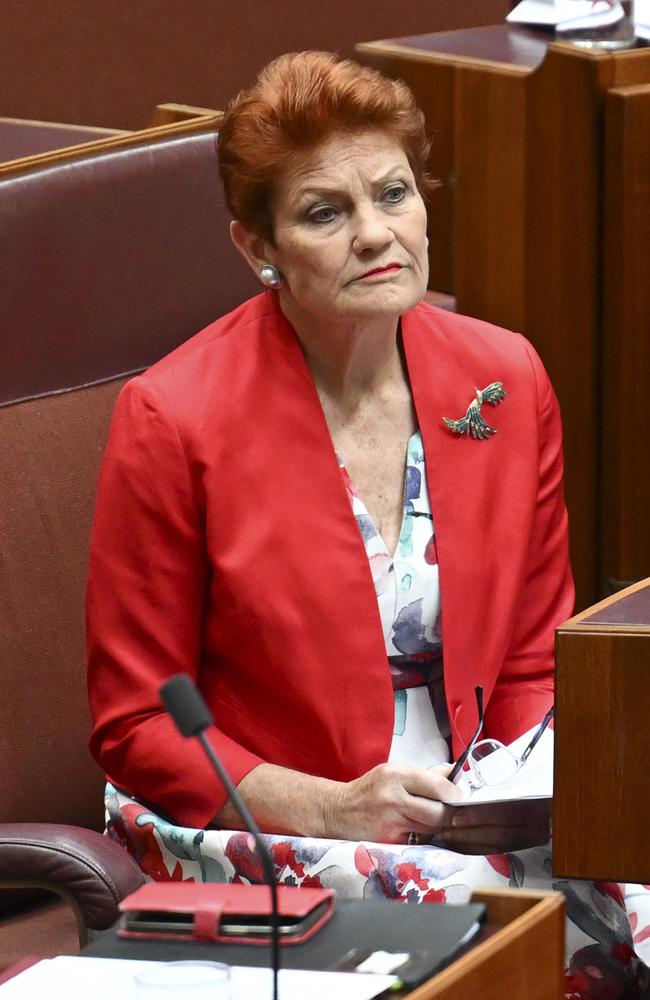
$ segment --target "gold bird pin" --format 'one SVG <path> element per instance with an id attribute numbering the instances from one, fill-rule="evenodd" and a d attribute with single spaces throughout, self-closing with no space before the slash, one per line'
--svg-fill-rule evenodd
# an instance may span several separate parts
<path id="1" fill-rule="evenodd" d="M 443 421 L 453 433 L 460 435 L 469 434 L 476 439 L 483 440 L 497 433 L 497 429 L 489 425 L 482 416 L 480 410 L 483 403 L 487 403 L 493 406 L 499 405 L 506 396 L 506 392 L 501 381 L 495 381 L 482 390 L 475 388 L 475 397 L 468 406 L 464 417 L 455 420 L 443 417 Z"/>

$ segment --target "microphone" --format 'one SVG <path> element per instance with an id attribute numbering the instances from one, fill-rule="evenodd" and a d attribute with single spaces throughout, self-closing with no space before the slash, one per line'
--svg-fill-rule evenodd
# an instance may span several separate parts
<path id="1" fill-rule="evenodd" d="M 271 895 L 271 945 L 273 980 L 273 1000 L 278 1000 L 279 950 L 277 884 L 270 855 L 262 840 L 259 828 L 206 736 L 205 731 L 215 721 L 204 699 L 190 676 L 185 673 L 178 673 L 159 688 L 162 702 L 182 735 L 187 738 L 197 737 L 214 770 L 227 791 L 247 830 L 253 837 Z"/>

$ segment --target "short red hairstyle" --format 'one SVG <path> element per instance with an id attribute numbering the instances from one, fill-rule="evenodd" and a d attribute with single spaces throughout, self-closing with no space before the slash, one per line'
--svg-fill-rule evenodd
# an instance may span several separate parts
<path id="1" fill-rule="evenodd" d="M 420 192 L 426 198 L 437 184 L 426 173 L 429 145 L 424 128 L 424 116 L 417 107 L 412 93 L 402 81 L 389 80 L 378 72 L 330 53 L 315 52 L 288 53 L 274 60 L 261 71 L 253 87 L 238 94 L 226 108 L 219 139 L 219 166 L 228 205 L 234 217 L 248 229 L 273 242 L 273 226 L 270 209 L 270 198 L 273 186 L 295 154 L 318 146 L 336 132 L 356 132 L 376 128 L 388 133 L 401 145 L 408 159 Z"/>

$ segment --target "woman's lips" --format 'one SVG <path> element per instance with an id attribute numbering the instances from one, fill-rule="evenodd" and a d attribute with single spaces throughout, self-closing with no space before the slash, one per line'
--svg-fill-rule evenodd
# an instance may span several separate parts
<path id="1" fill-rule="evenodd" d="M 369 271 L 360 276 L 361 279 L 367 278 L 373 276 L 386 274 L 397 271 L 402 270 L 402 265 L 396 263 L 392 263 L 383 267 L 376 268 Z"/>

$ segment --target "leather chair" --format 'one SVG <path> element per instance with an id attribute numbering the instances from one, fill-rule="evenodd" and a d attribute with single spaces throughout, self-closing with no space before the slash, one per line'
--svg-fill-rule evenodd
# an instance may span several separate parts
<path id="1" fill-rule="evenodd" d="M 0 118 L 0 178 L 24 173 L 29 170 L 48 167 L 64 161 L 76 161 L 82 158 L 99 155 L 111 149 L 123 150 L 129 146 L 161 141 L 175 134 L 187 134 L 203 130 L 214 125 L 220 115 L 218 111 L 177 104 L 156 105 L 149 125 L 136 131 L 128 131 L 70 125 L 39 121 L 5 118 Z"/>
<path id="2" fill-rule="evenodd" d="M 0 343 L 0 666 L 3 696 L 0 711 L 0 968 L 25 952 L 43 955 L 76 949 L 90 931 L 107 927 L 116 919 L 118 899 L 144 881 L 139 868 L 124 851 L 103 835 L 102 776 L 86 749 L 90 726 L 85 698 L 83 613 L 87 551 L 97 474 L 115 396 L 125 381 L 257 290 L 252 277 L 231 246 L 216 164 L 217 117 L 156 130 L 156 137 L 128 136 L 70 157 L 46 159 L 0 174 L 0 313 L 3 322 Z M 42 890 L 68 901 L 76 917 L 79 933 L 65 938 L 60 907 L 37 916 Z"/>
<path id="3" fill-rule="evenodd" d="M 121 134 L 119 130 L 61 123 L 5 117 L 0 117 L 0 163 L 74 145 L 101 140 Z"/>

